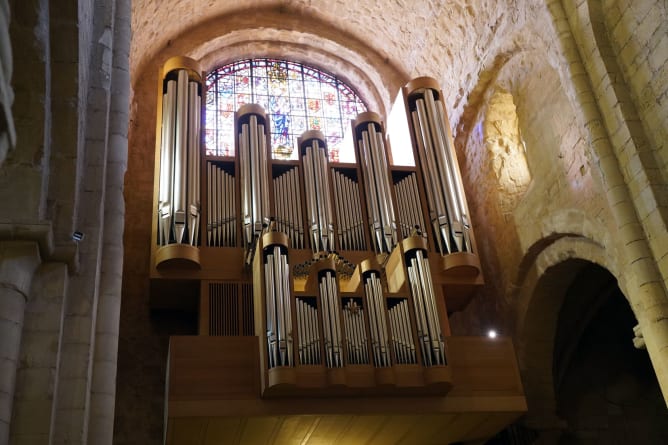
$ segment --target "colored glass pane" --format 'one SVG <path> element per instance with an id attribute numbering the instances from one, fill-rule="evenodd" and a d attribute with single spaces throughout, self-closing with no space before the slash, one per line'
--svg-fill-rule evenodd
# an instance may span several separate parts
<path id="1" fill-rule="evenodd" d="M 206 119 L 205 141 L 207 154 L 226 156 L 234 155 L 234 112 L 241 106 L 248 103 L 260 104 L 267 114 L 270 124 L 272 150 L 276 158 L 297 159 L 297 139 L 305 130 L 314 129 L 322 130 L 327 139 L 331 161 L 339 160 L 339 154 L 355 150 L 342 142 L 350 131 L 350 119 L 367 109 L 352 89 L 334 77 L 317 69 L 297 63 L 272 59 L 245 59 L 222 67 L 210 73 L 207 78 Z"/>

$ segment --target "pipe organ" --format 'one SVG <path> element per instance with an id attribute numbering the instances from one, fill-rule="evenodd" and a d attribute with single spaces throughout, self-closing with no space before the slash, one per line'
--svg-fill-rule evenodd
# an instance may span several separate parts
<path id="1" fill-rule="evenodd" d="M 252 295 L 235 306 L 253 310 L 252 317 L 240 313 L 237 320 L 252 320 L 258 340 L 262 397 L 313 395 L 348 395 L 360 390 L 368 395 L 417 394 L 445 394 L 452 386 L 447 347 L 448 311 L 462 309 L 474 288 L 482 283 L 461 180 L 440 92 L 431 80 L 417 79 L 403 89 L 414 147 L 401 147 L 414 152 L 417 166 L 390 166 L 383 122 L 377 113 L 363 112 L 350 124 L 358 163 L 329 163 L 324 135 L 318 130 L 306 131 L 299 140 L 299 160 L 272 159 L 269 143 L 270 122 L 260 105 L 246 104 L 235 113 L 235 156 L 205 156 L 198 139 L 202 90 L 194 69 L 177 68 L 164 75 L 157 153 L 159 161 L 155 252 L 156 280 L 176 279 L 201 285 L 200 335 L 231 332 L 220 328 L 210 332 L 211 319 L 235 319 L 230 312 L 221 317 L 211 313 L 221 309 L 208 304 L 208 292 L 220 284 L 252 285 Z M 168 244 L 188 245 L 199 253 L 173 252 L 169 258 L 159 252 Z M 199 220 L 200 191 L 204 194 L 203 222 Z M 185 267 L 187 263 L 165 259 L 189 260 L 198 267 Z M 205 241 L 199 243 L 200 224 Z M 200 168 L 205 179 L 200 186 Z"/>
<path id="2" fill-rule="evenodd" d="M 329 165 L 326 142 L 323 134 L 315 129 L 304 133 L 300 139 L 300 154 L 306 193 L 307 222 L 310 233 L 311 246 L 314 253 L 334 251 L 334 236 L 333 219 L 329 177 L 328 173 Z"/>
<path id="3" fill-rule="evenodd" d="M 390 193 L 389 170 L 380 116 L 375 113 L 367 112 L 359 115 L 354 123 L 355 140 L 357 147 L 357 153 L 364 179 L 369 218 L 369 227 L 373 246 L 376 253 L 390 253 L 397 241 L 396 222 Z"/>
<path id="4" fill-rule="evenodd" d="M 279 366 L 293 366 L 292 315 L 292 293 L 290 289 L 290 271 L 287 253 L 287 237 L 282 232 L 267 232 L 263 237 L 263 259 L 264 305 L 266 309 L 266 329 L 268 364 L 269 369 Z"/>
<path id="5" fill-rule="evenodd" d="M 268 164 L 268 131 L 265 112 L 260 106 L 253 104 L 248 104 L 241 107 L 237 113 L 236 126 L 238 141 L 237 149 L 241 174 L 241 197 L 244 241 L 247 254 L 247 263 L 250 264 L 252 254 L 257 240 L 269 223 L 270 215 Z"/>
<path id="6" fill-rule="evenodd" d="M 186 443 L 204 430 L 221 432 L 219 443 L 235 441 L 287 443 L 324 440 L 331 431 L 346 431 L 347 436 L 376 442 L 455 443 L 482 442 L 527 411 L 511 340 L 451 336 L 447 315 L 465 307 L 483 280 L 440 89 L 432 78 L 418 78 L 403 87 L 400 118 L 405 118 L 411 139 L 393 140 L 390 154 L 383 121 L 376 113 L 363 113 L 350 123 L 357 163 L 329 162 L 324 134 L 314 130 L 304 132 L 298 142 L 299 160 L 272 159 L 270 147 L 271 120 L 261 107 L 250 103 L 238 109 L 229 136 L 235 147 L 233 156 L 211 156 L 197 137 L 202 77 L 193 61 L 179 57 L 166 62 L 159 84 L 151 270 L 151 305 L 155 308 L 180 308 L 191 313 L 199 299 L 198 335 L 171 336 L 167 379 L 165 443 Z M 412 153 L 415 165 L 394 165 L 389 161 L 396 149 Z M 232 423 L 245 430 L 227 434 Z"/>
<path id="7" fill-rule="evenodd" d="M 173 58 L 165 65 L 161 78 L 158 111 L 159 130 L 157 140 L 159 154 L 156 162 L 158 182 L 157 191 L 157 230 L 156 237 L 157 245 L 162 247 L 160 261 L 165 261 L 177 256 L 183 256 L 194 262 L 198 262 L 198 251 L 194 247 L 199 244 L 200 222 L 200 138 L 202 79 L 195 62 L 184 58 Z"/>
<path id="8" fill-rule="evenodd" d="M 416 152 L 424 182 L 429 211 L 429 219 L 432 225 L 436 247 L 440 253 L 444 255 L 456 252 L 472 252 L 473 248 L 469 215 L 451 133 L 441 94 L 435 81 L 430 78 L 419 78 L 412 81 L 404 88 Z"/>

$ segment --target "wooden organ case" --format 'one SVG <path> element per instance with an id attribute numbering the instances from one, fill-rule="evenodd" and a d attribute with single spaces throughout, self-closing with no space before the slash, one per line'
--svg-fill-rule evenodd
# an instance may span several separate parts
<path id="1" fill-rule="evenodd" d="M 351 123 L 357 163 L 329 163 L 325 137 L 318 131 L 306 131 L 299 140 L 299 160 L 272 160 L 267 116 L 259 105 L 244 105 L 235 114 L 235 157 L 207 156 L 201 141 L 203 75 L 193 60 L 175 57 L 164 65 L 159 86 L 150 300 L 155 307 L 197 307 L 199 319 L 199 336 L 171 336 L 166 393 L 166 443 L 327 443 L 315 439 L 325 426 L 344 443 L 392 443 L 447 443 L 488 438 L 526 410 L 511 340 L 451 336 L 447 315 L 464 308 L 483 281 L 475 241 L 441 93 L 433 78 L 417 78 L 402 89 L 416 167 L 390 166 L 384 124 L 375 112 L 362 113 Z"/>

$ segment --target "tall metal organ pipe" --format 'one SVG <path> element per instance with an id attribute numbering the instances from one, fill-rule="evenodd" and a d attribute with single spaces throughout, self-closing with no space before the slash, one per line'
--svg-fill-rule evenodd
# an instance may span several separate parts
<path id="1" fill-rule="evenodd" d="M 195 246 L 199 244 L 200 190 L 200 134 L 202 81 L 197 69 L 192 66 L 189 59 L 175 58 L 168 61 L 165 65 L 162 83 L 162 96 L 160 140 L 160 155 L 158 193 L 158 213 L 157 242 L 159 246 L 174 244 L 184 244 Z"/>
<path id="2" fill-rule="evenodd" d="M 340 301 L 337 280 L 337 276 L 334 261 L 330 259 L 320 261 L 318 276 L 318 283 L 321 306 L 323 325 L 323 333 L 325 352 L 325 360 L 326 366 L 332 368 L 343 367 L 343 357 Z"/>
<path id="3" fill-rule="evenodd" d="M 436 81 L 428 77 L 421 77 L 409 82 L 404 88 L 404 92 L 413 134 L 413 139 L 422 173 L 426 191 L 431 223 L 434 231 L 437 248 L 442 255 L 458 252 L 472 252 L 471 228 L 468 209 L 451 133 L 440 90 Z"/>
<path id="4" fill-rule="evenodd" d="M 270 219 L 270 204 L 269 185 L 270 175 L 268 165 L 267 138 L 269 131 L 267 124 L 266 115 L 262 107 L 255 104 L 248 104 L 239 108 L 237 112 L 236 126 L 238 146 L 239 162 L 241 173 L 241 206 L 243 226 L 243 233 L 246 250 L 246 261 L 249 265 L 253 257 L 256 241 L 268 226 Z"/>
<path id="5" fill-rule="evenodd" d="M 407 268 L 409 287 L 413 302 L 416 319 L 418 341 L 425 366 L 443 365 L 447 364 L 445 354 L 444 340 L 440 324 L 434 288 L 427 253 L 427 249 L 424 239 L 420 236 L 414 235 L 402 241 L 404 249 L 404 260 Z"/>
<path id="6" fill-rule="evenodd" d="M 299 140 L 300 152 L 304 177 L 307 207 L 307 222 L 311 240 L 311 246 L 314 253 L 334 251 L 335 247 L 334 242 L 335 238 L 333 224 L 333 217 L 329 177 L 329 164 L 325 137 L 320 131 L 312 130 L 303 133 Z"/>
<path id="7" fill-rule="evenodd" d="M 266 327 L 268 367 L 272 368 L 280 366 L 294 366 L 293 353 L 292 308 L 292 300 L 290 284 L 290 268 L 288 258 L 288 238 L 283 232 L 266 232 L 262 238 L 262 246 L 266 317 Z"/>
<path id="8" fill-rule="evenodd" d="M 385 140 L 380 118 L 376 113 L 366 112 L 357 116 L 353 123 L 358 156 L 365 185 L 365 191 L 368 205 L 369 227 L 373 246 L 376 253 L 391 253 L 397 241 L 396 221 L 391 196 L 390 180 L 388 175 L 389 171 L 385 146 Z"/>
<path id="9" fill-rule="evenodd" d="M 386 304 L 381 282 L 380 266 L 369 260 L 365 260 L 360 265 L 368 309 L 370 328 L 372 356 L 376 367 L 383 367 L 390 366 L 390 358 L 389 337 L 386 318 Z"/>

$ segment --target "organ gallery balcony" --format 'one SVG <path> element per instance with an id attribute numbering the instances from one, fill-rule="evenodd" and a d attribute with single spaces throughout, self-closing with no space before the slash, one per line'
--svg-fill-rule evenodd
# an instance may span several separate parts
<path id="1" fill-rule="evenodd" d="M 333 386 L 323 381 L 295 382 L 296 392 L 287 391 L 263 398 L 262 391 L 258 337 L 175 336 L 171 338 L 166 403 L 166 444 L 317 444 L 328 443 L 353 444 L 445 444 L 459 442 L 476 442 L 490 437 L 515 420 L 527 410 L 512 344 L 507 338 L 461 337 L 447 337 L 448 366 L 451 377 L 449 390 L 430 393 L 428 384 L 406 379 L 401 365 L 394 366 L 390 373 L 394 380 L 371 389 L 370 381 L 358 379 L 356 368 L 346 369 L 345 380 Z M 325 372 L 323 367 L 308 372 Z"/>

